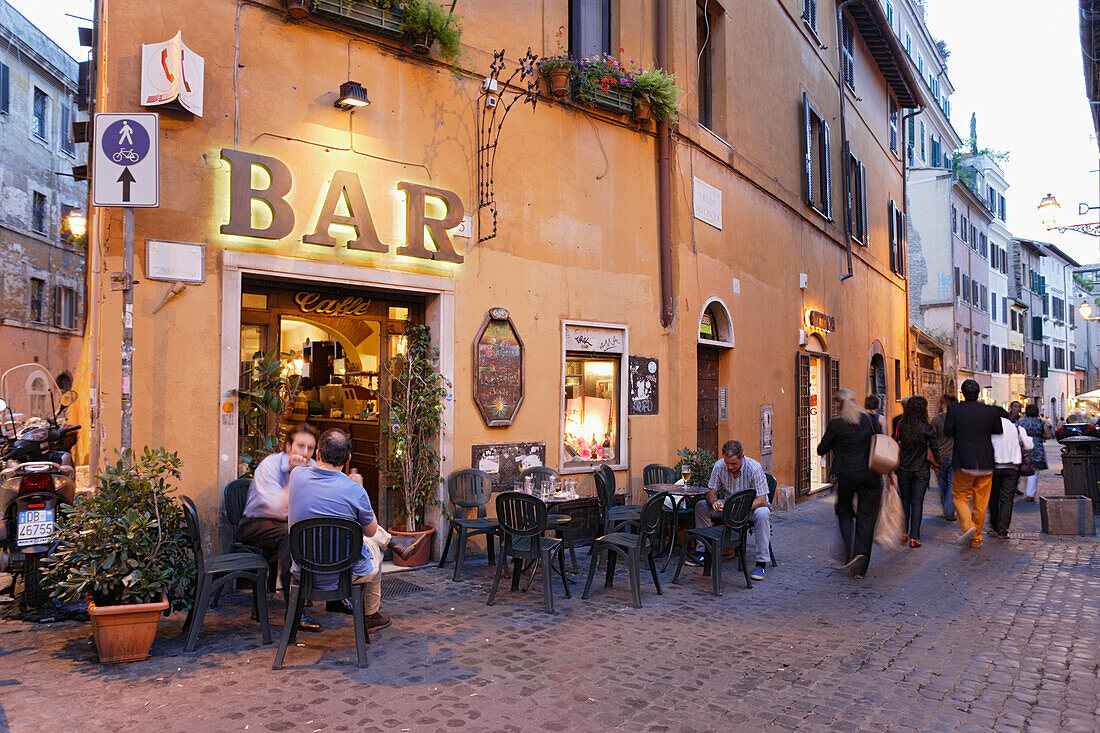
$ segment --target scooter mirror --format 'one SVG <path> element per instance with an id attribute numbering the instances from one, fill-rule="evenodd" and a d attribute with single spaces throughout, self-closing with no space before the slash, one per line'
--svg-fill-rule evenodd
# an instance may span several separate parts
<path id="1" fill-rule="evenodd" d="M 60 402 L 63 407 L 68 407 L 75 403 L 78 397 L 78 393 L 74 390 L 68 390 L 61 395 Z"/>

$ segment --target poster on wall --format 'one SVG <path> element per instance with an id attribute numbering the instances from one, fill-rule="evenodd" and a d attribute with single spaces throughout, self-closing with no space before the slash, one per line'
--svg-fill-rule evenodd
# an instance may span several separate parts
<path id="1" fill-rule="evenodd" d="M 760 416 L 760 451 L 761 455 L 767 455 L 773 452 L 773 405 L 762 405 Z"/>
<path id="2" fill-rule="evenodd" d="M 631 355 L 629 359 L 629 396 L 628 415 L 658 415 L 658 359 Z"/>
<path id="3" fill-rule="evenodd" d="M 524 397 L 524 371 L 523 344 L 506 309 L 493 307 L 487 314 L 473 346 L 474 401 L 487 427 L 506 427 L 512 424 Z"/>
<path id="4" fill-rule="evenodd" d="M 493 492 L 510 491 L 524 469 L 545 465 L 546 448 L 544 442 L 527 442 L 525 443 L 490 444 L 473 445 L 470 465 L 489 474 Z"/>

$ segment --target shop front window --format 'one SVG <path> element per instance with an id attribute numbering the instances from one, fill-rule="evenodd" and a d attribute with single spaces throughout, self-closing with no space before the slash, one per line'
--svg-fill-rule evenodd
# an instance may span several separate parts
<path id="1" fill-rule="evenodd" d="M 567 354 L 564 385 L 564 467 L 576 467 L 605 462 L 611 464 L 619 462 L 620 365 L 619 355 L 589 355 Z"/>

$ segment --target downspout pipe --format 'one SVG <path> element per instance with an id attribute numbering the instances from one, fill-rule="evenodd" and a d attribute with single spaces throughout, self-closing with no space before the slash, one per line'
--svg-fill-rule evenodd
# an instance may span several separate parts
<path id="1" fill-rule="evenodd" d="M 846 100 L 844 74 L 843 46 L 841 37 L 843 21 L 843 11 L 846 6 L 857 0 L 843 0 L 837 4 L 836 19 L 837 41 L 836 46 L 838 62 L 838 74 L 839 110 L 842 158 L 842 173 L 845 193 L 844 230 L 847 272 L 840 277 L 841 282 L 853 277 L 853 260 L 850 210 L 852 195 L 850 188 L 850 165 L 847 140 L 845 110 L 846 112 Z"/>
<path id="2" fill-rule="evenodd" d="M 675 313 L 673 296 L 672 267 L 671 194 L 670 133 L 668 120 L 661 120 L 658 124 L 657 173 L 659 246 L 659 268 L 661 299 L 660 323 L 666 329 L 671 325 Z M 657 26 L 657 44 L 656 48 L 657 64 L 660 68 L 667 70 L 669 66 L 668 7 L 668 0 L 657 0 L 656 20 Z"/>

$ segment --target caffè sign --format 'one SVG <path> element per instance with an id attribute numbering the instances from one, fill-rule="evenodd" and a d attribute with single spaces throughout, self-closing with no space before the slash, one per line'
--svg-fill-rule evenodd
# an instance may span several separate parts
<path id="1" fill-rule="evenodd" d="M 275 158 L 237 150 L 223 149 L 220 157 L 230 163 L 230 220 L 219 228 L 222 234 L 273 240 L 284 239 L 295 230 L 296 214 L 286 199 L 292 188 L 293 176 L 286 164 Z M 460 226 L 465 212 L 462 203 L 456 192 L 400 180 L 395 187 L 404 193 L 407 202 L 405 243 L 395 248 L 398 255 L 460 264 L 464 258 L 456 252 L 448 230 Z M 323 203 L 312 231 L 301 238 L 302 243 L 334 248 L 338 243 L 329 228 L 334 225 L 353 228 L 355 236 L 346 242 L 347 249 L 388 254 L 390 246 L 379 239 L 358 173 L 343 170 L 334 172 L 326 190 Z M 265 226 L 258 226 L 251 209 L 257 200 L 270 211 L 271 219 Z M 440 219 L 429 216 L 425 207 L 428 198 L 442 202 L 446 212 Z M 267 172 L 268 186 L 259 189 L 253 178 L 254 168 Z M 435 249 L 427 248 L 425 238 L 426 230 Z M 348 213 L 338 213 L 342 202 Z"/>
<path id="2" fill-rule="evenodd" d="M 344 317 L 363 316 L 368 314 L 370 302 L 359 297 L 349 296 L 340 299 L 329 297 L 325 297 L 315 292 L 299 292 L 295 294 L 294 299 L 302 313 L 312 313 L 335 317 Z"/>

